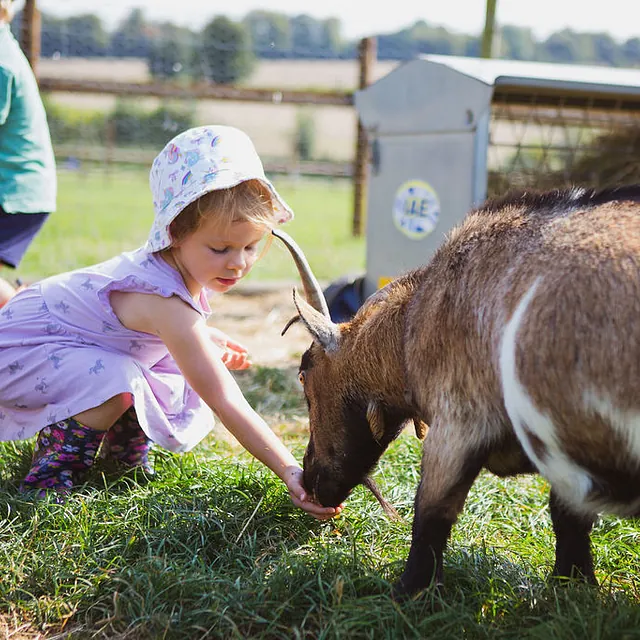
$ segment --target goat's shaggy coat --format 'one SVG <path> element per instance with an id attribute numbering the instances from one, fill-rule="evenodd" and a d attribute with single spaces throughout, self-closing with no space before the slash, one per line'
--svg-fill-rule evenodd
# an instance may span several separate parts
<path id="1" fill-rule="evenodd" d="M 302 359 L 301 372 L 310 415 L 310 439 L 305 458 L 305 483 L 323 505 L 338 505 L 367 474 L 408 420 L 430 425 L 424 446 L 421 481 L 416 496 L 412 543 L 407 565 L 396 590 L 411 593 L 441 579 L 442 554 L 452 526 L 477 475 L 483 467 L 501 475 L 538 471 L 551 483 L 551 514 L 557 541 L 555 574 L 576 575 L 595 583 L 588 538 L 596 514 L 602 510 L 627 516 L 640 515 L 640 208 L 640 187 L 597 192 L 579 189 L 538 194 L 521 194 L 488 202 L 456 227 L 426 266 L 402 276 L 370 298 L 351 321 L 337 326 L 302 301 L 296 301 L 300 316 L 315 340 Z"/>

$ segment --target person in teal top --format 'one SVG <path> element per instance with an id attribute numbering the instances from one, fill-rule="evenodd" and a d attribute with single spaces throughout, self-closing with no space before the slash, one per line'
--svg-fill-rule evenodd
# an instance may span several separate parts
<path id="1" fill-rule="evenodd" d="M 14 0 L 0 0 L 0 267 L 17 267 L 27 249 L 51 212 L 55 211 L 57 183 L 55 162 L 45 110 L 40 95 L 36 79 L 26 58 L 10 30 L 9 24 L 14 14 Z M 4 279 L 0 277 L 0 308 L 15 294 L 15 288 Z"/>

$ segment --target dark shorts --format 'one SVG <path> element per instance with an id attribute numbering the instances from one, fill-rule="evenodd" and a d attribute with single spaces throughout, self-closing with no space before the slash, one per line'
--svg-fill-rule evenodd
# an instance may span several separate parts
<path id="1" fill-rule="evenodd" d="M 0 206 L 0 263 L 14 268 L 18 266 L 25 252 L 48 217 L 50 213 L 33 213 L 27 214 L 17 213 L 7 214 Z"/>

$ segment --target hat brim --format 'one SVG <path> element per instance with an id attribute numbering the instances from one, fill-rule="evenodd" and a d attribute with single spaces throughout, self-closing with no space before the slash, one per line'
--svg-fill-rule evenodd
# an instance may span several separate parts
<path id="1" fill-rule="evenodd" d="M 210 189 L 205 185 L 185 198 L 178 195 L 163 209 L 159 213 L 155 218 L 150 237 L 158 230 L 159 216 L 162 220 L 163 228 L 168 230 L 169 225 L 185 207 L 208 193 L 216 190 L 232 188 L 244 182 L 251 180 L 258 180 L 268 189 L 271 195 L 276 224 L 281 224 L 290 221 L 294 216 L 293 211 L 278 192 L 270 180 L 264 176 L 239 176 L 234 171 L 222 169 L 216 173 L 216 178 L 211 183 Z M 164 242 L 154 243 L 148 240 L 145 247 L 149 251 L 158 251 L 170 247 L 170 240 L 168 237 Z"/>

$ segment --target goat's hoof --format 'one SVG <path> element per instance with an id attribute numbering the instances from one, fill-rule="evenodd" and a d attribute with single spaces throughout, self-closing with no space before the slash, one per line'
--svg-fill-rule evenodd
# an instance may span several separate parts
<path id="1" fill-rule="evenodd" d="M 555 586 L 565 587 L 572 584 L 583 585 L 598 586 L 597 580 L 593 571 L 589 571 L 583 572 L 574 568 L 569 575 L 563 572 L 553 571 L 549 577 L 549 582 Z"/>
<path id="2" fill-rule="evenodd" d="M 407 600 L 411 597 L 411 593 L 407 591 L 403 583 L 400 581 L 393 585 L 391 596 L 394 601 L 399 602 L 403 602 Z"/>
<path id="3" fill-rule="evenodd" d="M 394 584 L 392 591 L 392 599 L 397 602 L 405 602 L 411 600 L 426 599 L 430 599 L 435 608 L 441 598 L 444 587 L 443 582 L 432 582 L 431 584 L 409 585 L 400 580 Z"/>

